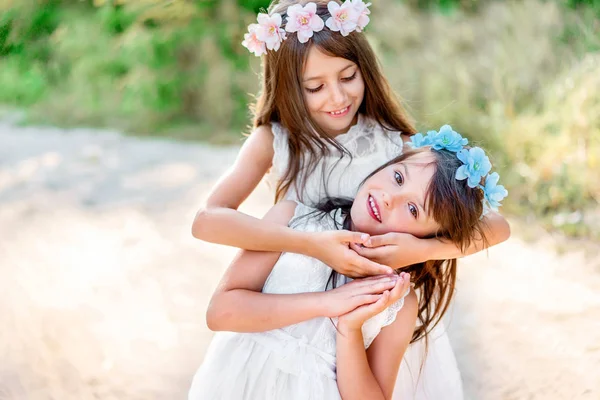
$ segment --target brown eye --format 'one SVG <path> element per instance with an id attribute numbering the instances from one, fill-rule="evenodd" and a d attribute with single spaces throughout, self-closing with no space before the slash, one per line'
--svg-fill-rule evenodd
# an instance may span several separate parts
<path id="1" fill-rule="evenodd" d="M 404 180 L 403 176 L 400 172 L 396 171 L 395 172 L 395 178 L 397 183 L 401 186 L 403 184 Z"/>
<path id="2" fill-rule="evenodd" d="M 409 204 L 409 210 L 415 219 L 417 219 L 418 215 L 418 210 L 416 206 L 412 204 Z"/>

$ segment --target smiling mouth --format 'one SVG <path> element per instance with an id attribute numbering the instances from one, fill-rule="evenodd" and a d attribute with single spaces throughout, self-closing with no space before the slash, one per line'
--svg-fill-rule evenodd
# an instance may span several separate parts
<path id="1" fill-rule="evenodd" d="M 373 197 L 370 194 L 368 197 L 368 210 L 370 215 L 376 220 L 381 223 L 382 222 L 379 209 L 377 204 Z"/>
<path id="2" fill-rule="evenodd" d="M 344 108 L 336 111 L 328 112 L 326 113 L 329 114 L 331 116 L 341 116 L 347 114 L 350 108 L 350 106 L 348 106 Z"/>

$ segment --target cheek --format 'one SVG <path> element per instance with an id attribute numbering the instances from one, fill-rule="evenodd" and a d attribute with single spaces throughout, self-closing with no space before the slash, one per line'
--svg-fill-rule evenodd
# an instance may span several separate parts
<path id="1" fill-rule="evenodd" d="M 320 92 L 317 93 L 309 93 L 305 95 L 305 97 L 306 105 L 310 113 L 317 113 L 322 109 L 324 101 L 323 100 L 324 95 Z"/>
<path id="2" fill-rule="evenodd" d="M 389 232 L 397 232 L 406 233 L 408 226 L 406 218 L 402 216 L 400 210 L 396 210 L 392 215 L 388 215 L 387 221 L 385 221 L 385 229 Z"/>
<path id="3" fill-rule="evenodd" d="M 350 86 L 349 91 L 352 95 L 354 97 L 360 100 L 364 97 L 364 89 L 365 91 L 364 81 L 361 79 L 355 79 L 355 80 Z"/>

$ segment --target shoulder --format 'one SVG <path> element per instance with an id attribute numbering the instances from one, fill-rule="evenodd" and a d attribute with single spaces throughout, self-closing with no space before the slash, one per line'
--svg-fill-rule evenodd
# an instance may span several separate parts
<path id="1" fill-rule="evenodd" d="M 274 136 L 272 126 L 267 124 L 263 125 L 261 125 L 254 129 L 249 137 L 253 137 L 257 140 L 262 141 L 260 142 L 270 143 L 272 144 Z"/>
<path id="2" fill-rule="evenodd" d="M 260 177 L 262 178 L 266 169 L 271 165 L 273 154 L 273 136 L 270 125 L 261 125 L 253 130 L 251 134 L 246 139 L 238 156 L 238 165 L 242 168 L 243 172 L 247 172 L 246 168 L 253 168 L 259 165 L 261 173 Z"/>
<path id="3" fill-rule="evenodd" d="M 387 309 L 389 324 L 385 324 L 387 330 L 391 330 L 400 333 L 401 331 L 412 332 L 416 324 L 418 315 L 418 298 L 414 290 L 411 288 L 410 292 Z"/>
<path id="4" fill-rule="evenodd" d="M 410 291 L 404 298 L 404 304 L 402 308 L 399 312 L 400 313 L 404 312 L 407 318 L 415 323 L 417 318 L 418 312 L 418 298 L 414 290 L 412 287 Z"/>

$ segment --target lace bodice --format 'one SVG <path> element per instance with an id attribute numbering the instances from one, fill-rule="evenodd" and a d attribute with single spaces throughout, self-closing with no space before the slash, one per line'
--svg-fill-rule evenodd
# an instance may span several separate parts
<path id="1" fill-rule="evenodd" d="M 263 293 L 287 294 L 324 291 L 331 273 L 332 269 L 317 259 L 294 253 L 283 253 L 267 279 L 263 288 Z M 288 334 L 331 355 L 335 355 L 335 348 L 336 329 L 329 318 L 317 318 L 283 328 L 281 329 Z M 315 210 L 302 204 L 298 204 L 290 226 L 295 229 L 307 232 L 317 232 L 335 229 L 335 223 L 343 223 L 341 213 L 322 216 L 312 214 Z M 404 297 L 383 311 L 365 322 L 362 328 L 365 348 L 369 347 L 382 328 L 390 324 L 395 320 L 397 312 L 401 309 L 404 303 Z M 341 285 L 352 279 L 340 276 L 337 285 Z"/>
<path id="2" fill-rule="evenodd" d="M 359 185 L 369 173 L 402 152 L 403 143 L 399 133 L 387 131 L 374 120 L 359 114 L 357 122 L 347 133 L 336 136 L 336 140 L 348 150 L 352 157 L 345 156 L 340 159 L 338 150 L 331 146 L 332 154 L 321 159 L 313 173 L 307 177 L 301 195 L 299 195 L 293 184 L 285 197 L 290 200 L 298 200 L 307 205 L 314 205 L 324 198 L 326 194 L 336 197 L 354 197 Z M 289 134 L 279 123 L 272 123 L 274 154 L 272 172 L 272 183 L 281 178 L 287 168 L 289 157 L 288 140 Z"/>

